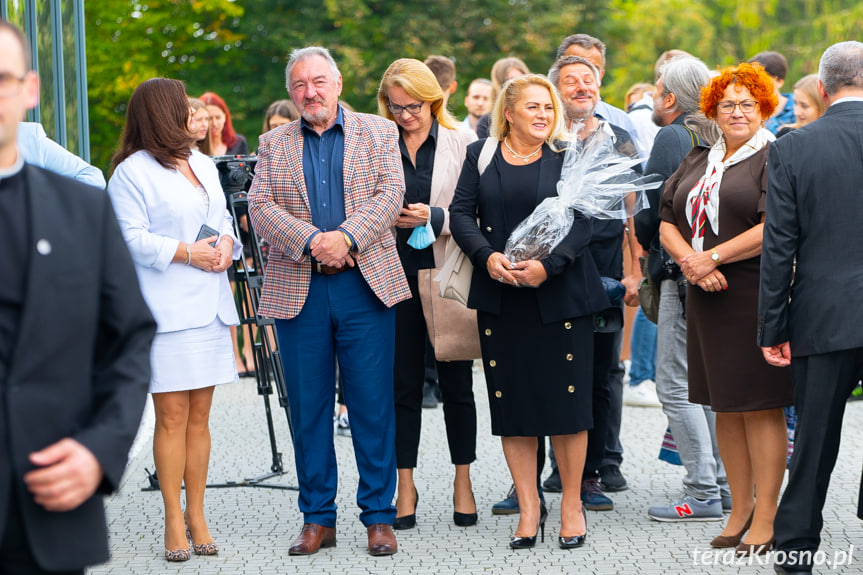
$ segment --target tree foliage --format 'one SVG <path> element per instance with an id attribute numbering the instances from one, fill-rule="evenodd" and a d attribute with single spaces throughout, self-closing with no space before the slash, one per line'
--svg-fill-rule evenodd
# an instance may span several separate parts
<path id="1" fill-rule="evenodd" d="M 604 99 L 619 105 L 627 88 L 634 82 L 652 81 L 655 58 L 664 50 L 678 47 L 700 57 L 711 67 L 733 64 L 767 48 L 784 52 L 790 63 L 789 82 L 815 70 L 821 51 L 836 41 L 860 37 L 863 5 L 851 0 L 446 0 L 427 1 L 341 0 L 108 0 L 86 4 L 92 157 L 99 166 L 107 167 L 123 126 L 125 106 L 135 86 L 147 78 L 161 75 L 185 80 L 190 96 L 213 90 L 226 98 L 237 130 L 247 136 L 254 150 L 265 110 L 271 101 L 287 97 L 283 71 L 291 49 L 314 44 L 329 47 L 338 63 L 344 79 L 343 99 L 360 111 L 376 112 L 376 92 L 381 74 L 394 59 L 442 54 L 455 59 L 460 89 L 450 100 L 453 111 L 462 116 L 464 91 L 472 78 L 488 76 L 495 59 L 513 55 L 522 58 L 533 71 L 545 73 L 553 62 L 556 48 L 564 36 L 581 31 L 598 37 L 608 45 L 607 70 L 602 91 Z"/>

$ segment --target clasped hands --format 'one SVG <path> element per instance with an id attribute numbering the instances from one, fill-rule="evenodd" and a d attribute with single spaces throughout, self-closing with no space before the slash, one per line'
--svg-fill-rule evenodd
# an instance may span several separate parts
<path id="1" fill-rule="evenodd" d="M 327 266 L 338 268 L 342 268 L 343 266 L 354 267 L 355 263 L 354 258 L 350 255 L 348 247 L 343 234 L 340 230 L 317 233 L 311 240 L 309 246 L 311 255 L 320 263 Z"/>
<path id="2" fill-rule="evenodd" d="M 221 273 L 229 268 L 233 260 L 233 241 L 229 236 L 224 236 L 215 247 L 208 245 L 219 238 L 216 235 L 208 238 L 204 238 L 189 245 L 191 256 L 190 265 L 194 266 L 204 271 Z"/>
<path id="3" fill-rule="evenodd" d="M 691 253 L 681 258 L 679 264 L 682 272 L 690 284 L 696 285 L 705 291 L 710 292 L 718 292 L 727 289 L 728 285 L 725 276 L 718 269 L 716 264 L 713 260 L 710 252 L 704 251 Z"/>
<path id="4" fill-rule="evenodd" d="M 515 286 L 538 287 L 548 278 L 544 266 L 537 260 L 527 260 L 515 263 L 510 262 L 503 253 L 495 252 L 487 259 L 487 269 L 491 278 L 504 283 Z"/>
<path id="5" fill-rule="evenodd" d="M 430 217 L 430 207 L 422 203 L 414 203 L 402 208 L 399 217 L 396 219 L 395 226 L 401 228 L 413 228 L 425 225 Z"/>

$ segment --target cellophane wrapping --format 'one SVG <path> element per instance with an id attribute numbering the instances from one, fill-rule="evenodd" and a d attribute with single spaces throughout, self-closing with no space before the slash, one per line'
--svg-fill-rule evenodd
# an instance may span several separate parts
<path id="1" fill-rule="evenodd" d="M 557 184 L 558 195 L 544 199 L 526 219 L 519 224 L 507 240 L 505 255 L 513 263 L 531 259 L 540 260 L 548 256 L 570 231 L 574 220 L 574 210 L 592 218 L 624 220 L 650 205 L 645 191 L 658 187 L 662 183 L 659 175 L 643 176 L 633 169 L 642 161 L 619 154 L 614 150 L 615 136 L 606 123 L 582 142 L 577 137 L 583 125 L 579 122 L 572 128 L 566 149 L 561 177 Z"/>

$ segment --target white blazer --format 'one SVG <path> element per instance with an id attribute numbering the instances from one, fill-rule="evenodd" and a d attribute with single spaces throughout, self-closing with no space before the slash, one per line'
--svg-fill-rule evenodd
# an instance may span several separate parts
<path id="1" fill-rule="evenodd" d="M 157 332 L 162 333 L 206 326 L 218 316 L 226 325 L 238 325 L 239 319 L 226 272 L 214 273 L 180 263 L 171 263 L 180 242 L 194 243 L 202 225 L 206 224 L 233 239 L 233 259 L 239 259 L 242 254 L 242 245 L 233 232 L 233 220 L 226 209 L 226 201 L 215 164 L 206 156 L 194 150 L 189 160 L 190 167 L 209 195 L 209 210 L 205 208 L 200 192 L 178 171 L 165 169 L 146 151 L 138 151 L 119 164 L 109 181 L 107 189 L 125 239 L 135 264 L 142 292 L 157 323 Z"/>

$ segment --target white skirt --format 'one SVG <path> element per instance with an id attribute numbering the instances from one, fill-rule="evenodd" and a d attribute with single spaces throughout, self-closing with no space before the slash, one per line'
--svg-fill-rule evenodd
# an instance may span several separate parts
<path id="1" fill-rule="evenodd" d="M 233 354 L 233 346 L 229 329 L 217 316 L 213 322 L 204 327 L 156 334 L 151 347 L 151 378 L 149 393 L 159 393 L 181 391 L 204 388 L 210 386 L 239 381 Z"/>

